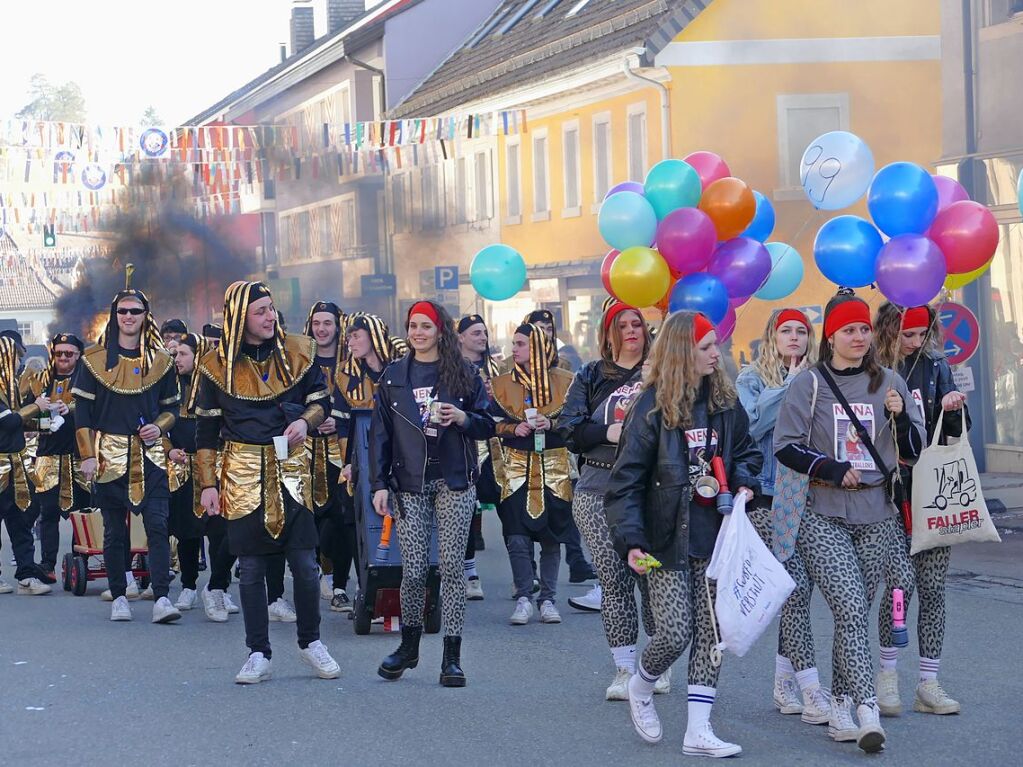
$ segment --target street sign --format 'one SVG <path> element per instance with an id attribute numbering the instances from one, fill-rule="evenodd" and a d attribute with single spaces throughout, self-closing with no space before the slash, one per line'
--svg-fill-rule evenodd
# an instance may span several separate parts
<path id="1" fill-rule="evenodd" d="M 944 352 L 950 365 L 959 365 L 970 359 L 977 351 L 980 341 L 980 330 L 978 321 L 975 315 L 964 305 L 952 302 L 940 304 L 937 308 L 940 322 L 942 326 L 945 343 Z"/>
<path id="2" fill-rule="evenodd" d="M 435 289 L 438 291 L 457 291 L 459 280 L 459 270 L 458 266 L 437 266 L 434 270 L 434 275 Z"/>
<path id="3" fill-rule="evenodd" d="M 361 290 L 362 296 L 391 296 L 396 294 L 396 278 L 394 274 L 371 274 L 369 275 L 361 275 Z"/>
<path id="4" fill-rule="evenodd" d="M 820 305 L 811 305 L 807 306 L 799 307 L 799 309 L 809 320 L 813 324 L 819 324 L 823 323 L 823 307 Z"/>

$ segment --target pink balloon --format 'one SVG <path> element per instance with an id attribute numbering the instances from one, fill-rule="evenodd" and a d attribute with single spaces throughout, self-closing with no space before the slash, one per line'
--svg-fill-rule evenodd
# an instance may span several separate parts
<path id="1" fill-rule="evenodd" d="M 936 175 L 931 175 L 934 181 L 938 191 L 939 205 L 938 212 L 943 211 L 952 204 L 960 201 L 969 200 L 969 196 L 963 186 L 953 179 L 944 176 Z"/>
<path id="2" fill-rule="evenodd" d="M 734 305 L 730 304 L 728 310 L 723 320 L 716 325 L 717 343 L 722 344 L 730 338 L 736 328 L 737 317 Z"/>
<path id="3" fill-rule="evenodd" d="M 680 208 L 668 214 L 658 225 L 656 238 L 658 250 L 673 271 L 688 273 L 699 271 L 705 268 L 712 258 L 716 245 L 716 230 L 712 220 L 703 212 L 696 208 Z"/>
<path id="4" fill-rule="evenodd" d="M 613 249 L 607 253 L 602 262 L 601 269 L 601 279 L 607 293 L 613 297 L 617 298 L 613 291 L 610 280 L 610 269 L 615 259 L 619 254 L 618 250 Z"/>
<path id="5" fill-rule="evenodd" d="M 732 175 L 728 166 L 720 156 L 712 152 L 706 151 L 696 151 L 682 159 L 696 170 L 701 180 L 703 191 L 713 182 Z"/>
<path id="6" fill-rule="evenodd" d="M 993 257 L 999 241 L 999 229 L 996 219 L 986 206 L 973 201 L 966 200 L 953 203 L 935 217 L 928 234 L 931 240 L 939 247 L 945 258 L 948 274 L 965 274 L 980 268 Z"/>

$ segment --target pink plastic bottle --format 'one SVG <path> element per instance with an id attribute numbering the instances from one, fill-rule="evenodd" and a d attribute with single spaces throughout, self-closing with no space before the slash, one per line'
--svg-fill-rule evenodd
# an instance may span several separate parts
<path id="1" fill-rule="evenodd" d="M 906 647 L 908 644 L 908 633 L 905 621 L 905 610 L 904 593 L 902 589 L 894 588 L 892 592 L 892 636 L 893 646 L 898 647 Z"/>

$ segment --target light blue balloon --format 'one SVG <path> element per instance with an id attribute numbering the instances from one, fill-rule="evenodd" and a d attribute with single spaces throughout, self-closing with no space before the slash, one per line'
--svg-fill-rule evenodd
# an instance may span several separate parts
<path id="1" fill-rule="evenodd" d="M 857 216 L 845 215 L 830 220 L 821 227 L 815 239 L 814 248 L 815 261 L 821 273 L 829 280 L 837 285 L 851 288 L 868 286 L 875 281 L 877 258 L 883 244 L 880 232 L 869 222 Z"/>
<path id="2" fill-rule="evenodd" d="M 527 279 L 526 265 L 522 255 L 512 248 L 503 244 L 494 244 L 483 248 L 474 257 L 470 267 L 470 281 L 479 295 L 486 299 L 494 301 L 502 301 L 512 297 L 523 289 Z"/>
<path id="3" fill-rule="evenodd" d="M 816 208 L 824 210 L 839 210 L 850 206 L 862 197 L 869 187 L 874 174 L 875 166 L 873 155 L 868 145 L 856 135 L 846 131 L 832 131 L 816 138 L 805 150 L 800 162 L 800 180 L 808 199 Z"/>
<path id="4" fill-rule="evenodd" d="M 769 238 L 774 229 L 776 221 L 775 211 L 772 204 L 768 198 L 758 191 L 754 191 L 756 202 L 756 211 L 753 220 L 747 228 L 740 236 L 756 240 L 763 243 Z"/>
<path id="5" fill-rule="evenodd" d="M 903 234 L 924 234 L 930 226 L 938 212 L 939 202 L 938 190 L 932 176 L 924 169 L 918 165 L 906 162 L 897 162 L 888 165 L 878 171 L 871 184 L 868 195 L 868 209 L 877 227 L 891 238 Z"/>
<path id="6" fill-rule="evenodd" d="M 642 195 L 628 191 L 623 191 L 609 197 L 602 202 L 598 218 L 598 227 L 603 238 L 610 247 L 623 252 L 631 247 L 640 246 L 648 247 L 654 242 L 658 221 L 654 208 Z"/>
<path id="7" fill-rule="evenodd" d="M 770 276 L 760 289 L 754 294 L 755 298 L 767 301 L 772 301 L 784 298 L 794 292 L 801 282 L 804 274 L 804 266 L 800 254 L 790 245 L 779 242 L 766 243 L 767 250 L 771 257 L 772 265 Z"/>
<path id="8" fill-rule="evenodd" d="M 644 182 L 644 193 L 653 208 L 659 221 L 675 210 L 685 207 L 697 207 L 702 194 L 702 185 L 699 175 L 695 169 L 685 161 L 676 159 L 668 159 L 658 163 L 650 169 Z"/>

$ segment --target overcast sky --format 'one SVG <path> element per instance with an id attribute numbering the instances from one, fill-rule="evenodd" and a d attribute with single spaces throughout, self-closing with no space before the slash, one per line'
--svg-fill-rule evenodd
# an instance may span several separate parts
<path id="1" fill-rule="evenodd" d="M 28 102 L 26 93 L 30 76 L 41 71 L 53 82 L 78 81 L 85 96 L 89 122 L 105 124 L 135 124 L 151 103 L 167 124 L 178 124 L 208 107 L 279 61 L 278 44 L 289 40 L 290 0 L 174 0 L 165 3 L 142 0 L 2 0 L 3 76 L 0 91 L 0 118 L 10 117 Z M 325 0 L 313 0 L 316 11 L 316 35 L 326 32 Z M 369 0 L 371 8 L 380 0 Z"/>

